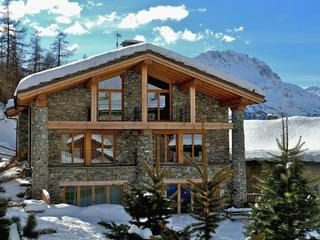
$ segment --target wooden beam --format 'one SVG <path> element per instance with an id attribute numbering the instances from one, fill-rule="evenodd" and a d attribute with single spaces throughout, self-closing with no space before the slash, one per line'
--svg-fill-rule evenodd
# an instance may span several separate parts
<path id="1" fill-rule="evenodd" d="M 196 92 L 194 84 L 193 86 L 192 84 L 189 88 L 189 97 L 190 113 L 190 121 L 191 123 L 195 123 L 196 121 Z"/>
<path id="2" fill-rule="evenodd" d="M 183 157 L 183 135 L 184 134 L 180 133 L 178 134 L 177 135 L 177 140 L 178 140 L 176 144 L 176 149 L 178 150 L 177 155 L 178 163 L 181 164 L 182 164 L 184 160 Z"/>
<path id="3" fill-rule="evenodd" d="M 115 122 L 117 121 L 103 122 L 76 121 L 48 121 L 48 129 L 55 129 L 68 130 L 72 129 L 81 130 L 119 130 L 123 129 L 142 130 L 170 130 L 168 129 L 175 130 L 201 130 L 202 128 L 201 123 L 179 122 L 131 122 L 123 121 Z M 204 125 L 204 129 L 233 129 L 233 123 L 226 123 L 222 122 L 218 123 L 213 123 L 205 122 Z"/>
<path id="4" fill-rule="evenodd" d="M 187 91 L 185 90 L 190 89 L 190 87 L 194 87 L 195 89 L 197 82 L 197 80 L 195 79 L 187 81 L 186 81 L 178 84 L 179 89 L 182 91 Z"/>
<path id="5" fill-rule="evenodd" d="M 46 100 L 46 96 L 42 94 L 38 96 L 36 100 L 36 106 L 39 107 L 46 107 L 47 102 Z"/>
<path id="6" fill-rule="evenodd" d="M 147 103 L 148 95 L 147 97 L 148 81 L 148 73 L 147 66 L 146 64 L 142 64 L 141 67 L 141 104 L 141 121 L 145 123 L 147 122 L 147 112 L 148 110 Z"/>
<path id="7" fill-rule="evenodd" d="M 70 182 L 60 182 L 59 185 L 60 187 L 77 186 L 93 186 L 110 185 L 122 185 L 128 182 L 124 180 L 120 180 L 118 181 L 88 181 Z"/>
<path id="8" fill-rule="evenodd" d="M 87 132 L 85 134 L 85 144 L 84 148 L 85 152 L 85 165 L 91 165 L 91 160 L 92 158 L 91 153 L 92 155 L 91 146 L 91 134 Z"/>
<path id="9" fill-rule="evenodd" d="M 232 108 L 230 109 L 243 109 L 247 106 L 245 105 L 249 105 L 248 101 L 246 99 L 242 98 L 233 98 L 235 99 L 223 100 L 225 101 L 220 101 L 220 106 Z"/>
<path id="10" fill-rule="evenodd" d="M 97 83 L 94 83 L 92 80 L 91 82 L 91 122 L 97 122 Z"/>

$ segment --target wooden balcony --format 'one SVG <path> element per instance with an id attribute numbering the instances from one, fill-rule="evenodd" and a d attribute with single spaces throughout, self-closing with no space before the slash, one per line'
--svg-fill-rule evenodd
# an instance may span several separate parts
<path id="1" fill-rule="evenodd" d="M 142 130 L 202 130 L 202 123 L 184 122 L 139 122 L 119 121 L 101 122 L 79 121 L 48 121 L 48 129 L 76 129 L 80 130 L 84 129 L 89 130 L 119 130 L 123 129 Z M 204 125 L 204 129 L 208 130 L 213 129 L 233 129 L 233 123 L 226 123 L 222 122 L 218 123 L 213 123 L 205 122 Z"/>

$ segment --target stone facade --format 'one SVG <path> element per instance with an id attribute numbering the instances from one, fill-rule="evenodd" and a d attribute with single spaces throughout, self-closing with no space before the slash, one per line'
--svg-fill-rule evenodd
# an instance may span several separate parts
<path id="1" fill-rule="evenodd" d="M 233 173 L 232 186 L 233 186 L 232 199 L 233 205 L 237 207 L 242 207 L 246 201 L 246 193 L 247 188 L 246 179 L 246 168 L 245 155 L 244 136 L 243 121 L 243 117 L 244 111 L 240 109 L 235 109 L 237 110 L 232 110 L 232 121 L 234 125 L 232 132 L 232 166 L 234 174 Z"/>
<path id="2" fill-rule="evenodd" d="M 28 141 L 29 135 L 28 131 L 29 127 L 29 123 L 28 110 L 26 109 L 19 114 L 18 123 L 18 128 L 17 132 L 18 132 L 17 136 L 18 146 L 18 152 L 20 152 L 23 150 L 29 150 L 28 147 Z"/>
<path id="3" fill-rule="evenodd" d="M 34 144 L 38 138 L 41 143 L 32 145 L 34 173 L 34 194 L 41 188 L 47 187 L 54 202 L 59 202 L 63 200 L 61 195 L 62 189 L 59 183 L 66 182 L 109 181 L 136 181 L 145 176 L 141 166 L 142 161 L 150 164 L 154 163 L 154 136 L 145 132 L 134 130 L 120 130 L 115 133 L 116 150 L 115 155 L 116 161 L 120 166 L 97 165 L 85 166 L 66 166 L 61 163 L 61 130 L 46 130 L 46 120 L 73 121 L 89 121 L 91 95 L 90 90 L 83 86 L 78 86 L 71 89 L 66 90 L 47 96 L 47 108 L 33 108 L 33 112 L 36 111 L 32 118 L 32 135 Z M 123 120 L 128 121 L 140 120 L 141 100 L 141 78 L 139 73 L 132 71 L 126 71 L 123 75 Z M 209 172 L 213 172 L 229 163 L 229 137 L 228 130 L 210 130 L 207 135 L 206 143 L 209 166 Z M 201 122 L 202 118 L 208 122 L 227 122 L 228 116 L 228 108 L 220 107 L 218 101 L 206 95 L 196 92 L 196 108 L 197 122 Z M 176 85 L 172 85 L 171 112 L 172 121 L 190 121 L 189 95 L 188 91 L 180 91 Z M 191 164 L 164 165 L 165 168 L 170 168 L 170 179 L 182 179 L 199 178 L 198 174 Z"/>
<path id="4" fill-rule="evenodd" d="M 42 189 L 47 189 L 48 185 L 48 161 L 49 155 L 48 148 L 49 150 L 48 133 L 48 129 L 47 125 L 48 119 L 48 111 L 47 107 L 36 107 L 33 103 L 31 106 L 31 161 L 33 170 L 32 175 L 33 197 L 38 198 Z"/>

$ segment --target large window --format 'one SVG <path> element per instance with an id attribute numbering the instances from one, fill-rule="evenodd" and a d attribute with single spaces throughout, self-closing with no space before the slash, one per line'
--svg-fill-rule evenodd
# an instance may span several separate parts
<path id="1" fill-rule="evenodd" d="M 92 152 L 91 156 L 92 160 L 92 163 L 108 163 L 110 164 L 115 163 L 114 152 L 114 135 L 110 134 L 92 134 L 91 137 L 91 144 Z"/>
<path id="2" fill-rule="evenodd" d="M 107 185 L 85 186 L 68 186 L 64 188 L 64 195 L 65 203 L 78 206 L 83 207 L 95 204 L 116 204 L 120 205 L 123 193 L 123 185 L 118 184 L 116 185 Z"/>
<path id="3" fill-rule="evenodd" d="M 183 184 L 179 183 L 180 184 L 175 183 L 171 183 L 167 185 L 167 197 L 173 201 L 174 205 L 174 211 L 180 214 L 181 213 L 188 213 L 191 211 L 193 198 L 191 190 L 192 185 L 187 183 Z"/>
<path id="4" fill-rule="evenodd" d="M 102 81 L 98 83 L 97 94 L 97 118 L 99 121 L 103 121 L 122 120 L 122 78 L 119 76 L 103 81 Z"/>
<path id="5" fill-rule="evenodd" d="M 67 164 L 80 164 L 84 163 L 84 134 L 78 134 L 74 133 L 72 134 L 63 134 L 62 136 L 61 151 L 61 155 L 62 163 Z"/>
<path id="6" fill-rule="evenodd" d="M 158 134 L 160 135 L 156 135 L 156 158 L 157 162 L 164 163 L 176 163 L 178 158 L 177 153 L 177 143 L 176 138 L 177 140 L 177 134 Z"/>
<path id="7" fill-rule="evenodd" d="M 149 77 L 148 80 L 148 120 L 170 120 L 170 101 L 171 103 L 170 96 L 170 85 L 164 82 L 157 80 L 153 78 Z"/>
<path id="8" fill-rule="evenodd" d="M 184 162 L 188 162 L 201 161 L 202 159 L 202 135 L 200 134 L 183 134 L 183 152 Z"/>

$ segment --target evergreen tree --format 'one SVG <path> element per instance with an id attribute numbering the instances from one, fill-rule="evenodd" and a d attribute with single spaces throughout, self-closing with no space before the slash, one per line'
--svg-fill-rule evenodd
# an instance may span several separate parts
<path id="1" fill-rule="evenodd" d="M 39 230 L 35 229 L 37 228 L 37 223 L 36 216 L 33 214 L 32 214 L 28 216 L 27 222 L 23 229 L 23 237 L 26 237 L 30 239 L 38 239 L 41 235 L 45 235 L 53 233 L 57 232 L 56 231 L 55 229 L 48 228 Z"/>
<path id="2" fill-rule="evenodd" d="M 257 186 L 261 191 L 262 195 L 253 207 L 252 219 L 249 223 L 247 231 L 247 235 L 252 239 L 273 240 L 306 239 L 306 235 L 313 230 L 319 231 L 320 223 L 320 213 L 317 196 L 310 188 L 311 179 L 304 178 L 304 169 L 301 161 L 302 149 L 304 143 L 301 142 L 301 136 L 298 142 L 293 148 L 289 148 L 288 127 L 288 120 L 282 120 L 282 140 L 277 140 L 277 144 L 281 152 L 279 156 L 273 155 L 274 159 L 273 163 L 264 167 L 262 178 L 258 180 Z"/>
<path id="3" fill-rule="evenodd" d="M 35 31 L 32 36 L 30 46 L 31 51 L 29 63 L 29 69 L 30 73 L 35 73 L 41 71 L 41 67 L 43 59 L 42 53 L 43 55 L 43 50 L 41 46 L 40 39 L 41 41 L 38 31 Z"/>
<path id="4" fill-rule="evenodd" d="M 10 6 L 10 0 L 6 0 L 2 2 L 3 12 L 1 12 L 0 23 L 1 26 L 0 31 L 1 35 L 0 40 L 0 49 L 1 51 L 0 56 L 2 65 L 1 68 L 2 91 L 0 100 L 4 101 L 8 99 L 13 96 L 13 93 L 19 81 L 24 75 L 22 66 L 25 62 L 25 51 L 26 45 L 24 41 L 26 30 L 22 25 L 20 20 L 14 19 L 11 17 Z"/>
<path id="5" fill-rule="evenodd" d="M 70 44 L 66 39 L 67 36 L 66 33 L 62 32 L 59 32 L 56 38 L 51 47 L 53 53 L 55 57 L 55 66 L 60 66 L 66 63 L 69 57 L 71 57 L 76 49 L 70 49 Z"/>
<path id="6" fill-rule="evenodd" d="M 53 53 L 49 51 L 46 51 L 43 57 L 43 60 L 40 67 L 41 69 L 41 71 L 53 68 L 54 66 L 55 68 L 55 58 Z"/>
<path id="7" fill-rule="evenodd" d="M 232 171 L 230 166 L 225 167 L 219 170 L 210 177 L 208 175 L 208 163 L 206 151 L 206 135 L 204 131 L 204 123 L 202 120 L 202 144 L 203 148 L 202 153 L 202 158 L 203 162 L 201 167 L 195 164 L 194 165 L 202 179 L 202 183 L 195 183 L 191 181 L 193 185 L 192 191 L 193 195 L 192 216 L 199 221 L 193 225 L 193 231 L 199 239 L 207 240 L 211 239 L 213 233 L 215 233 L 215 229 L 218 227 L 218 223 L 222 220 L 221 211 L 223 210 L 225 198 L 220 196 L 220 189 L 222 184 L 226 183 L 230 179 L 232 175 Z"/>

